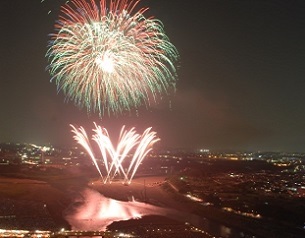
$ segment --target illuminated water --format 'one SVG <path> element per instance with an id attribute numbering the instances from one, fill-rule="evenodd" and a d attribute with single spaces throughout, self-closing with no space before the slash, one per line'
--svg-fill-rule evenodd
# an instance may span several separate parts
<path id="1" fill-rule="evenodd" d="M 211 234 L 225 238 L 246 237 L 255 237 L 253 236 L 249 236 L 242 232 L 211 221 L 199 216 L 166 208 L 156 206 L 145 203 L 134 201 L 125 202 L 105 197 L 95 190 L 89 189 L 85 189 L 80 195 L 79 197 L 76 197 L 73 203 L 65 212 L 65 218 L 71 226 L 71 230 L 94 230 L 105 231 L 107 227 L 115 221 L 121 221 L 139 218 L 150 215 L 158 215 L 168 217 L 183 222 L 188 222 L 195 226 L 204 230 Z"/>
<path id="2" fill-rule="evenodd" d="M 164 216 L 177 213 L 176 211 L 169 209 L 159 207 L 135 201 L 124 202 L 108 198 L 105 197 L 96 191 L 90 189 L 87 189 L 82 193 L 82 197 L 76 198 L 72 206 L 69 207 L 65 214 L 65 218 L 69 223 L 73 230 L 98 230 L 102 231 L 106 230 L 107 226 L 116 221 L 129 220 L 129 219 L 140 218 L 147 215 L 162 215 Z"/>

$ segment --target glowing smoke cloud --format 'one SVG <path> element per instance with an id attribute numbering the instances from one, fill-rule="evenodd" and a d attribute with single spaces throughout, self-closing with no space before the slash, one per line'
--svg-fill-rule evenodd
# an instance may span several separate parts
<path id="1" fill-rule="evenodd" d="M 152 17 L 146 19 L 143 15 L 149 8 L 142 8 L 136 12 L 138 1 L 132 0 L 97 0 L 74 0 L 62 5 L 61 14 L 55 25 L 55 33 L 51 34 L 47 54 L 49 61 L 48 69 L 53 80 L 55 80 L 59 91 L 63 91 L 67 99 L 73 101 L 80 107 L 86 107 L 88 111 L 98 112 L 102 116 L 105 111 L 109 114 L 118 114 L 144 104 L 149 107 L 151 98 L 155 101 L 157 96 L 175 87 L 177 76 L 175 64 L 179 58 L 177 50 L 165 34 L 162 23 Z"/>
<path id="2" fill-rule="evenodd" d="M 103 160 L 103 164 L 107 173 L 103 175 L 98 162 L 92 150 L 88 136 L 83 127 L 79 127 L 78 129 L 72 125 L 70 126 L 73 128 L 74 138 L 87 152 L 97 169 L 104 183 L 108 181 L 111 182 L 116 174 L 118 173 L 122 175 L 126 183 L 130 183 L 134 176 L 138 168 L 145 157 L 152 149 L 153 144 L 161 139 L 156 138 L 156 133 L 151 131 L 151 128 L 147 128 L 142 135 L 136 133 L 134 129 L 126 130 L 124 126 L 122 127 L 119 138 L 118 143 L 116 148 L 114 147 L 106 129 L 95 124 L 95 129 L 92 129 L 95 133 L 92 138 L 98 145 Z M 123 166 L 123 163 L 128 164 L 127 168 Z M 133 152 L 131 158 L 128 157 L 131 153 Z M 129 160 L 127 162 L 127 156 Z"/>

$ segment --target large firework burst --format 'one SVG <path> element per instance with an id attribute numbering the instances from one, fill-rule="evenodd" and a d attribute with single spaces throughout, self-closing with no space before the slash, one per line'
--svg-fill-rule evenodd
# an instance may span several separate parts
<path id="1" fill-rule="evenodd" d="M 107 2 L 107 0 L 101 0 L 97 3 L 93 0 L 74 0 L 62 6 L 59 19 L 55 26 L 55 33 L 51 34 L 51 38 L 47 53 L 49 60 L 48 69 L 52 77 L 56 82 L 59 91 L 63 91 L 67 99 L 73 101 L 80 107 L 86 107 L 88 111 L 94 111 L 102 115 L 106 112 L 110 114 L 116 114 L 138 107 L 143 104 L 149 107 L 151 99 L 156 101 L 156 97 L 174 87 L 177 78 L 175 64 L 178 58 L 178 53 L 175 47 L 164 33 L 162 22 L 153 18 L 145 18 L 143 14 L 149 8 L 142 8 L 137 11 L 135 9 L 139 1 L 131 0 L 114 0 Z"/>

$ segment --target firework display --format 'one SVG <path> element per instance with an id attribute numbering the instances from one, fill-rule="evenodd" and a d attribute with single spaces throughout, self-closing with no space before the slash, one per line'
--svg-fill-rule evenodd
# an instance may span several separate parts
<path id="1" fill-rule="evenodd" d="M 141 8 L 137 10 L 139 1 L 129 0 L 101 0 L 97 1 L 73 0 L 62 6 L 60 16 L 55 26 L 55 32 L 51 34 L 47 54 L 49 61 L 48 69 L 51 75 L 52 79 L 56 81 L 58 91 L 63 91 L 67 99 L 74 102 L 79 107 L 85 107 L 89 111 L 98 112 L 100 116 L 107 114 L 118 114 L 143 105 L 147 107 L 163 93 L 168 93 L 170 89 L 175 87 L 176 78 L 176 63 L 179 57 L 176 49 L 165 34 L 162 23 L 152 17 L 146 19 L 143 15 L 149 8 Z"/>
<path id="2" fill-rule="evenodd" d="M 75 126 L 71 125 L 74 138 L 87 152 L 97 169 L 104 183 L 112 181 L 117 174 L 121 175 L 123 177 L 124 183 L 129 184 L 132 180 L 139 166 L 145 157 L 152 149 L 153 144 L 160 140 L 160 139 L 156 137 L 156 133 L 150 130 L 152 128 L 147 128 L 142 135 L 136 133 L 135 129 L 126 130 L 124 126 L 122 127 L 116 148 L 114 147 L 107 130 L 104 128 L 95 124 L 95 129 L 93 129 L 94 134 L 91 139 L 97 143 L 102 159 L 96 157 L 93 151 L 88 135 L 83 127 L 76 128 Z M 104 175 L 102 170 L 105 170 Z M 103 169 L 100 168 L 101 165 Z"/>

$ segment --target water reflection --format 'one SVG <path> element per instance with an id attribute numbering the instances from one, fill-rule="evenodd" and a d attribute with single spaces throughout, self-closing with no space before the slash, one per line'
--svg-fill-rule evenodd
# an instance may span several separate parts
<path id="1" fill-rule="evenodd" d="M 80 197 L 75 198 L 73 203 L 65 212 L 65 218 L 69 223 L 73 230 L 97 230 L 102 231 L 106 230 L 107 226 L 116 221 L 128 220 L 131 219 L 140 218 L 146 215 L 167 215 L 177 213 L 173 210 L 167 209 L 135 201 L 131 201 L 127 202 L 119 201 L 105 197 L 96 191 L 87 189 L 82 192 Z"/>
<path id="2" fill-rule="evenodd" d="M 186 222 L 194 226 L 202 229 L 211 234 L 218 237 L 228 238 L 251 237 L 255 237 L 244 233 L 243 232 L 206 219 L 190 213 L 181 212 L 173 209 L 164 208 L 148 204 L 135 201 L 124 202 L 105 197 L 95 190 L 90 189 L 86 189 L 77 197 L 75 197 L 74 201 L 71 205 L 65 212 L 64 216 L 71 226 L 72 230 L 92 230 L 105 231 L 109 225 L 116 221 L 121 221 L 139 218 L 150 215 L 158 215 L 168 217 L 182 222 Z"/>

